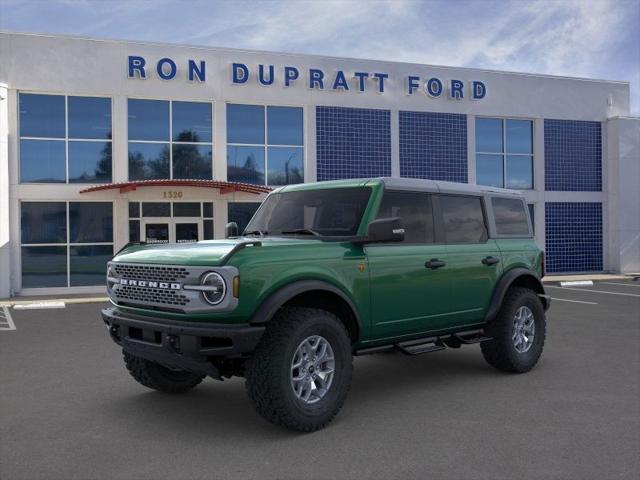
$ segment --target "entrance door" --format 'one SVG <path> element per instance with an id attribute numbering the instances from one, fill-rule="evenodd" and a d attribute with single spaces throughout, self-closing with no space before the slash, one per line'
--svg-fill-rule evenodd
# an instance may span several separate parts
<path id="1" fill-rule="evenodd" d="M 193 243 L 202 240 L 202 220 L 198 218 L 189 219 L 181 218 L 178 220 L 174 220 L 173 230 L 175 243 Z"/>
<path id="2" fill-rule="evenodd" d="M 169 243 L 170 241 L 170 231 L 171 219 L 155 218 L 147 221 L 143 220 L 142 231 L 142 237 L 141 239 L 143 242 L 156 244 Z"/>
<path id="3" fill-rule="evenodd" d="M 201 218 L 182 218 L 178 219 L 172 218 L 155 218 L 151 219 L 142 219 L 142 241 L 148 243 L 192 243 L 203 239 L 203 227 Z"/>

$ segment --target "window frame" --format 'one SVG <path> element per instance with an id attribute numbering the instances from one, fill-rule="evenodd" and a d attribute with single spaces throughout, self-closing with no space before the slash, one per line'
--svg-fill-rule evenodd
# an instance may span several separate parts
<path id="1" fill-rule="evenodd" d="M 114 167 L 114 137 L 115 133 L 114 128 L 114 99 L 112 95 L 98 94 L 72 95 L 65 93 L 43 92 L 28 90 L 18 90 L 17 95 L 17 125 L 18 175 L 18 183 L 22 185 L 71 185 L 104 184 L 113 183 Z M 20 130 L 21 119 L 20 118 L 20 94 L 31 95 L 39 95 L 58 96 L 64 98 L 64 136 L 60 138 L 56 137 L 44 137 L 22 136 Z M 64 182 L 22 182 L 21 145 L 21 140 L 50 141 L 64 142 L 65 162 Z M 98 139 L 92 138 L 74 138 L 69 136 L 69 114 L 68 101 L 69 97 L 96 98 L 107 98 L 110 102 L 111 130 L 111 138 Z M 69 182 L 69 141 L 74 142 L 86 142 L 93 143 L 102 142 L 111 144 L 111 179 L 107 182 L 98 182 L 94 181 L 82 182 Z"/>
<path id="2" fill-rule="evenodd" d="M 195 201 L 184 200 L 163 202 L 155 202 L 148 200 L 131 200 L 128 202 L 127 215 L 128 242 L 131 243 L 131 222 L 133 221 L 138 222 L 138 237 L 139 239 L 143 238 L 143 219 L 164 218 L 178 219 L 191 218 L 197 218 L 195 217 L 182 217 L 174 215 L 174 205 L 177 203 L 198 203 L 200 206 L 201 215 L 198 217 L 202 220 L 203 230 L 203 238 L 204 236 L 204 222 L 212 222 L 212 239 L 215 239 L 215 207 L 216 201 L 207 200 Z M 170 203 L 169 217 L 152 217 L 143 215 L 142 203 Z M 131 216 L 129 208 L 133 204 L 137 204 L 138 212 L 138 216 Z M 205 214 L 205 209 L 204 205 L 208 203 L 212 204 L 211 216 Z M 211 240 L 202 238 L 202 240 Z"/>
<path id="3" fill-rule="evenodd" d="M 204 180 L 211 180 L 215 179 L 216 170 L 215 165 L 215 101 L 211 100 L 187 99 L 165 99 L 153 97 L 153 98 L 137 96 L 126 96 L 126 128 L 127 134 L 126 138 L 127 156 L 127 181 L 133 181 L 130 176 L 129 151 L 129 146 L 131 143 L 163 145 L 168 145 L 169 155 L 169 173 L 168 180 L 174 180 L 173 159 L 173 145 L 186 145 L 211 146 L 211 177 Z M 169 106 L 169 133 L 167 140 L 133 140 L 129 138 L 129 100 L 140 100 L 168 102 Z M 209 104 L 211 109 L 211 142 L 185 142 L 173 140 L 173 102 L 186 103 L 196 103 Z"/>
<path id="4" fill-rule="evenodd" d="M 483 194 L 446 193 L 437 193 L 439 225 L 442 228 L 441 237 L 445 245 L 485 245 L 494 237 L 495 227 L 490 225 L 488 207 L 487 196 Z M 484 227 L 486 234 L 486 238 L 484 241 L 472 242 L 448 242 L 446 236 L 446 228 L 444 218 L 444 210 L 440 200 L 444 196 L 451 197 L 458 197 L 479 199 L 480 201 Z"/>
<path id="5" fill-rule="evenodd" d="M 384 189 L 380 198 L 373 220 L 386 217 L 378 217 L 386 195 L 389 193 L 395 194 L 424 195 L 429 198 L 431 206 L 431 210 L 433 230 L 433 242 L 407 242 L 403 240 L 402 242 L 383 242 L 367 245 L 370 246 L 378 245 L 393 246 L 425 246 L 444 245 L 443 231 L 440 216 L 437 211 L 440 207 L 439 198 L 439 193 L 430 191 L 409 190 L 389 188 L 391 189 Z"/>
<path id="6" fill-rule="evenodd" d="M 74 286 L 71 285 L 71 247 L 86 246 L 111 246 L 114 255 L 117 235 L 117 223 L 115 220 L 115 201 L 111 200 L 30 200 L 23 199 L 19 201 L 19 231 L 22 232 L 22 205 L 25 203 L 64 203 L 65 207 L 66 237 L 64 242 L 56 243 L 22 243 L 21 237 L 19 242 L 20 254 L 19 262 L 20 282 L 21 287 L 22 287 L 22 247 L 64 247 L 66 252 L 66 285 L 55 287 L 32 287 L 22 288 L 21 291 L 63 288 L 91 288 L 103 286 L 100 284 L 96 285 Z M 70 217 L 69 213 L 70 203 L 107 203 L 111 205 L 112 211 L 112 242 L 70 242 L 71 237 L 70 224 Z"/>
<path id="7" fill-rule="evenodd" d="M 534 118 L 526 117 L 513 117 L 509 116 L 503 117 L 479 115 L 474 117 L 474 147 L 476 168 L 476 184 L 481 185 L 477 183 L 477 159 L 478 155 L 498 155 L 502 157 L 502 186 L 493 188 L 507 188 L 517 190 L 530 191 L 536 189 L 534 162 L 535 160 L 535 133 L 536 123 Z M 501 152 L 489 152 L 477 150 L 477 119 L 501 120 L 502 130 L 502 148 Z M 506 125 L 508 120 L 523 121 L 529 121 L 531 124 L 531 153 L 511 153 L 507 152 L 507 129 Z M 507 160 L 508 156 L 528 157 L 531 158 L 531 188 L 521 189 L 511 187 L 507 187 Z"/>
<path id="8" fill-rule="evenodd" d="M 248 144 L 250 143 L 236 143 L 226 141 L 227 169 L 228 171 L 228 147 L 255 147 L 262 148 L 264 152 L 264 184 L 258 184 L 273 187 L 287 186 L 287 184 L 280 185 L 276 184 L 272 185 L 268 183 L 269 161 L 269 147 L 284 148 L 300 148 L 302 151 L 302 183 L 305 183 L 305 173 L 307 169 L 306 161 L 307 157 L 307 152 L 308 134 L 305 126 L 307 122 L 307 109 L 305 105 L 285 104 L 274 104 L 261 102 L 247 103 L 226 101 L 225 104 L 225 111 L 231 105 L 254 106 L 258 106 L 263 108 L 264 122 L 264 143 Z M 302 110 L 302 145 L 282 144 L 270 144 L 268 137 L 268 107 L 298 108 Z M 225 124 L 227 117 L 225 114 Z"/>
<path id="9" fill-rule="evenodd" d="M 518 239 L 527 238 L 534 238 L 534 233 L 532 219 L 530 214 L 529 205 L 524 197 L 516 197 L 512 195 L 507 195 L 496 193 L 491 193 L 486 195 L 485 196 L 485 201 L 490 220 L 490 228 L 491 230 L 490 237 L 499 239 L 520 238 Z M 520 201 L 524 206 L 526 212 L 528 228 L 528 234 L 500 234 L 498 231 L 495 214 L 493 207 L 493 198 L 503 198 Z"/>

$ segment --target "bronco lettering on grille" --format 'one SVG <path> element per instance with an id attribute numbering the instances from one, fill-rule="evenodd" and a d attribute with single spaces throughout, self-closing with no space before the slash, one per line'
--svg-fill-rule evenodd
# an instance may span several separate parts
<path id="1" fill-rule="evenodd" d="M 118 282 L 122 285 L 125 285 L 142 287 L 155 288 L 175 290 L 180 290 L 182 287 L 180 283 L 173 283 L 152 281 L 138 280 L 123 279 Z"/>

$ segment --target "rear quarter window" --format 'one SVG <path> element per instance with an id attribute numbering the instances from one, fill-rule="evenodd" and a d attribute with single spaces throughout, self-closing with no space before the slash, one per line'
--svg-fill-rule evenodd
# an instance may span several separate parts
<path id="1" fill-rule="evenodd" d="M 492 205 L 496 228 L 497 235 L 511 235 L 530 236 L 529 226 L 525 204 L 522 200 L 515 198 L 506 198 L 492 197 Z"/>

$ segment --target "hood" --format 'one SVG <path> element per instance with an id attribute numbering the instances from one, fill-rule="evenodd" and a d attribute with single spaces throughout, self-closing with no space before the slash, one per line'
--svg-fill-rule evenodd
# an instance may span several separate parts
<path id="1" fill-rule="evenodd" d="M 263 247 L 300 244 L 320 243 L 320 240 L 274 237 L 267 237 L 262 239 L 254 237 L 245 238 L 203 241 L 195 243 L 173 244 L 147 244 L 133 245 L 123 250 L 116 255 L 113 260 L 121 262 L 153 264 L 203 266 L 214 266 L 219 265 L 226 255 L 230 253 L 238 244 L 249 241 L 260 241 Z"/>

